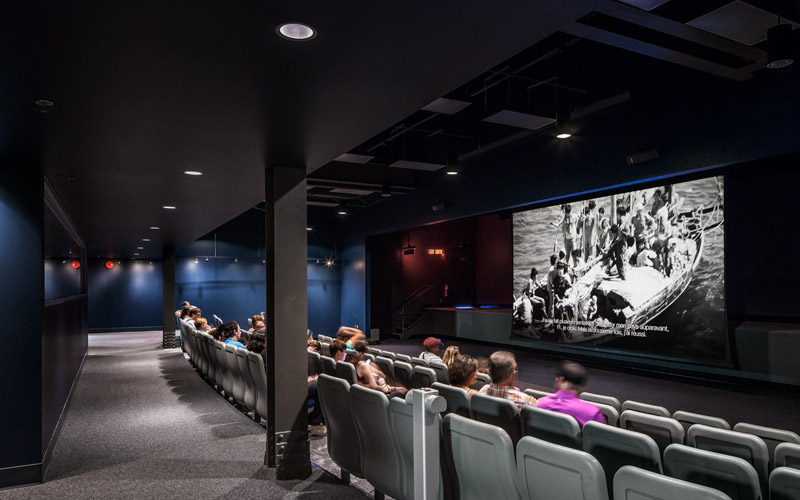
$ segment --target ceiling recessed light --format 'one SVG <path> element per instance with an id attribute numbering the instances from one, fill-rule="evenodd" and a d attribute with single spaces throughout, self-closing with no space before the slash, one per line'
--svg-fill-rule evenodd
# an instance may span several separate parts
<path id="1" fill-rule="evenodd" d="M 164 205 L 166 206 L 163 206 L 164 209 L 170 210 L 174 210 L 177 208 L 174 206 Z"/>
<path id="2" fill-rule="evenodd" d="M 306 227 L 307 232 L 308 231 L 312 231 L 313 228 L 311 227 Z"/>
<path id="3" fill-rule="evenodd" d="M 150 229 L 153 230 L 158 230 L 161 228 L 156 226 L 151 226 Z"/>
<path id="4" fill-rule="evenodd" d="M 135 253 L 132 255 L 136 256 L 141 255 L 139 253 Z"/>
<path id="5" fill-rule="evenodd" d="M 142 241 L 147 242 L 152 241 L 148 238 L 143 238 Z"/>
<path id="6" fill-rule="evenodd" d="M 316 31 L 309 26 L 301 23 L 286 23 L 281 25 L 277 29 L 277 33 L 283 37 L 292 40 L 306 40 L 313 39 L 316 35 Z"/>
<path id="7" fill-rule="evenodd" d="M 139 250 L 144 249 L 144 247 L 140 246 L 136 248 Z"/>
<path id="8" fill-rule="evenodd" d="M 194 176 L 199 176 L 203 175 L 203 173 L 199 171 L 194 171 L 190 170 L 188 171 L 184 171 L 184 174 Z"/>
<path id="9" fill-rule="evenodd" d="M 556 136 L 556 137 L 560 139 L 565 139 L 571 137 L 571 134 L 569 133 L 561 133 Z"/>

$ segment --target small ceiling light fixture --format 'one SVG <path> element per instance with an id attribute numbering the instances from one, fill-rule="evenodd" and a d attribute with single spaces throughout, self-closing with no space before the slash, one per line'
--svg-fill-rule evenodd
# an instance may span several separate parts
<path id="1" fill-rule="evenodd" d="M 140 250 L 144 249 L 144 247 L 140 246 L 138 246 L 137 249 Z"/>
<path id="2" fill-rule="evenodd" d="M 205 259 L 205 262 L 209 262 L 209 258 L 207 256 Z"/>
<path id="3" fill-rule="evenodd" d="M 316 31 L 311 27 L 305 24 L 299 23 L 286 23 L 279 26 L 276 31 L 281 37 L 295 41 L 303 41 L 312 39 L 316 37 Z"/>
<path id="4" fill-rule="evenodd" d="M 188 171 L 184 171 L 184 174 L 192 176 L 202 176 L 203 174 L 203 173 L 199 171 L 187 170 Z"/>
<path id="5" fill-rule="evenodd" d="M 306 231 L 312 231 L 313 229 L 312 227 L 308 226 L 307 228 L 306 226 Z"/>
<path id="6" fill-rule="evenodd" d="M 164 207 L 163 205 L 163 209 L 170 210 L 175 210 L 176 208 L 175 206 L 165 205 Z"/>
<path id="7" fill-rule="evenodd" d="M 347 215 L 348 211 L 346 204 L 343 202 L 337 206 L 337 214 L 342 215 Z"/>
<path id="8" fill-rule="evenodd" d="M 51 107 L 55 104 L 53 102 L 45 99 L 39 99 L 35 101 L 34 100 L 34 104 L 38 106 L 39 108 L 40 113 L 46 113 L 48 112 L 47 108 Z"/>
<path id="9" fill-rule="evenodd" d="M 141 255 L 138 253 L 139 252 L 132 254 L 135 256 Z"/>
<path id="10" fill-rule="evenodd" d="M 793 64 L 792 51 L 792 26 L 789 24 L 780 24 L 780 19 L 778 24 L 767 30 L 768 54 L 768 61 L 767 68 L 772 69 L 779 69 Z"/>
<path id="11" fill-rule="evenodd" d="M 152 226 L 148 229 L 155 230 L 160 230 L 160 227 L 156 226 Z"/>
<path id="12" fill-rule="evenodd" d="M 196 257 L 194 261 L 195 264 L 199 263 L 199 258 Z"/>
<path id="13" fill-rule="evenodd" d="M 391 185 L 387 182 L 388 183 L 383 183 L 382 188 L 381 195 L 383 198 L 387 198 L 392 196 L 391 189 Z"/>
<path id="14" fill-rule="evenodd" d="M 445 169 L 445 173 L 448 175 L 458 175 L 460 172 L 460 168 L 458 162 L 458 158 L 456 154 L 452 154 L 448 156 Z"/>
<path id="15" fill-rule="evenodd" d="M 149 242 L 152 241 L 148 238 L 143 238 L 142 241 L 145 242 Z"/>

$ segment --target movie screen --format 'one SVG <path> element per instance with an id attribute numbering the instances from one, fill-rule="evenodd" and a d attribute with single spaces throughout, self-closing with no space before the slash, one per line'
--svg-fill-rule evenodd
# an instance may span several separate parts
<path id="1" fill-rule="evenodd" d="M 513 217 L 513 246 L 514 294 L 512 340 L 532 339 L 586 346 L 630 350 L 668 357 L 689 358 L 696 361 L 725 361 L 727 357 L 727 335 L 724 290 L 724 178 L 717 176 L 594 198 L 515 213 Z"/>

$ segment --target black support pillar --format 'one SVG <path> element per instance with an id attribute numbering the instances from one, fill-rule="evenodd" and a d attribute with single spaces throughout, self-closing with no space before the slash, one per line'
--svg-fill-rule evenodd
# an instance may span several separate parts
<path id="1" fill-rule="evenodd" d="M 164 347 L 174 347 L 167 344 L 167 338 L 174 338 L 176 328 L 175 315 L 175 269 L 176 261 L 174 249 L 170 247 L 164 247 L 162 253 L 162 294 L 163 300 L 162 310 Z"/>
<path id="2" fill-rule="evenodd" d="M 307 320 L 307 287 L 306 182 L 305 168 L 268 167 L 265 171 L 266 190 L 265 203 L 266 246 L 267 367 L 269 414 L 267 418 L 267 446 L 265 464 L 276 469 L 277 479 L 299 479 L 308 477 L 311 473 L 307 423 L 307 361 L 306 344 Z"/>

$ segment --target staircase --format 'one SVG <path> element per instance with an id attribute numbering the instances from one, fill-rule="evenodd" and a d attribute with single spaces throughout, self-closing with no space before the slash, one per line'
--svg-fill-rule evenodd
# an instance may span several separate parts
<path id="1" fill-rule="evenodd" d="M 392 313 L 392 332 L 404 340 L 408 338 L 412 333 L 413 327 L 419 324 L 427 318 L 435 314 L 435 304 L 436 284 L 430 284 L 421 287 L 406 298 Z"/>

